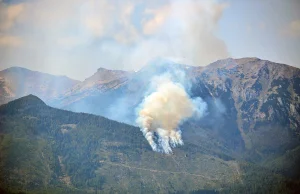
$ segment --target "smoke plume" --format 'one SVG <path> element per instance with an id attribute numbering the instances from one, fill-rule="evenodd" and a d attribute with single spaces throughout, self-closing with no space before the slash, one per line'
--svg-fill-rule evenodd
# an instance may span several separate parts
<path id="1" fill-rule="evenodd" d="M 195 105 L 193 101 L 189 96 L 182 85 L 173 81 L 167 76 L 163 75 L 155 78 L 152 82 L 154 86 L 154 91 L 147 96 L 146 96 L 141 104 L 137 114 L 138 114 L 137 123 L 140 127 L 145 137 L 154 151 L 166 153 L 171 153 L 172 151 L 171 147 L 175 147 L 178 145 L 183 145 L 181 134 L 181 130 L 178 128 L 181 122 L 190 117 L 195 113 L 199 114 L 199 107 Z M 205 107 L 200 110 L 205 112 Z M 199 99 L 197 103 L 199 106 Z"/>

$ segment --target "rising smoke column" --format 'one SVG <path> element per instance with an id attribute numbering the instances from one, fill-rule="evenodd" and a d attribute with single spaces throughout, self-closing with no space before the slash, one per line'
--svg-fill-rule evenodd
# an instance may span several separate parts
<path id="1" fill-rule="evenodd" d="M 189 97 L 184 88 L 181 84 L 175 83 L 170 79 L 165 77 L 161 77 L 160 80 L 155 89 L 155 91 L 146 96 L 143 101 L 138 112 L 137 124 L 140 126 L 142 132 L 154 151 L 166 153 L 171 153 L 172 151 L 171 147 L 175 147 L 177 145 L 182 145 L 183 143 L 181 136 L 181 132 L 179 128 L 179 124 L 185 119 L 191 117 L 196 109 L 194 106 L 193 102 Z"/>

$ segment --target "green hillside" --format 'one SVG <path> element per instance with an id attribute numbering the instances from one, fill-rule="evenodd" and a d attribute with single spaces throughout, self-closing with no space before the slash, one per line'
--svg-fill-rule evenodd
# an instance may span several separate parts
<path id="1" fill-rule="evenodd" d="M 275 191 L 294 192 L 299 184 L 295 181 L 290 181 L 282 175 L 276 174 L 266 168 L 244 162 L 238 162 L 233 157 L 221 152 L 210 145 L 210 149 L 203 149 L 206 145 L 200 146 L 188 144 L 175 149 L 173 154 L 169 155 L 153 152 L 138 128 L 101 117 L 88 114 L 70 112 L 49 107 L 37 97 L 30 95 L 0 106 L 0 183 L 1 193 L 82 193 L 197 193 L 236 192 L 247 191 L 251 193 L 256 193 L 267 184 L 270 192 Z"/>

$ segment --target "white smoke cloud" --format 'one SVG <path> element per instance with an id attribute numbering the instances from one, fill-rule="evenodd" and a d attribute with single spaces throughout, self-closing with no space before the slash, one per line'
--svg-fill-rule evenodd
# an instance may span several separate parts
<path id="1" fill-rule="evenodd" d="M 206 102 L 204 102 L 202 98 L 198 97 L 193 99 L 192 100 L 194 107 L 194 117 L 197 118 L 197 119 L 207 115 L 207 111 L 208 107 Z"/>
<path id="2" fill-rule="evenodd" d="M 172 81 L 169 74 L 166 74 L 156 77 L 152 81 L 152 89 L 154 87 L 154 91 L 145 97 L 138 110 L 138 117 L 136 121 L 148 142 L 154 151 L 166 153 L 172 153 L 172 147 L 176 147 L 178 145 L 183 145 L 183 141 L 181 135 L 181 131 L 179 127 L 182 122 L 195 114 L 199 117 L 203 116 L 203 115 L 206 110 L 206 103 L 201 98 L 191 99 L 182 84 Z"/>

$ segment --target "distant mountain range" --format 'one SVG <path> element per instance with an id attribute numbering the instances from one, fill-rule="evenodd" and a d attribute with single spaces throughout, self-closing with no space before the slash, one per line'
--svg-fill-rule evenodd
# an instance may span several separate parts
<path id="1" fill-rule="evenodd" d="M 244 152 L 248 150 L 256 160 L 275 154 L 282 154 L 288 149 L 294 148 L 299 143 L 300 125 L 300 69 L 286 65 L 256 58 L 250 58 L 234 59 L 231 58 L 217 61 L 204 67 L 197 67 L 184 65 L 161 59 L 154 60 L 137 72 L 130 72 L 100 68 L 96 73 L 82 82 L 72 80 L 66 77 L 56 76 L 30 71 L 23 68 L 10 68 L 0 72 L 1 84 L 0 88 L 2 103 L 21 96 L 31 93 L 38 96 L 51 106 L 77 112 L 85 112 L 99 115 L 122 122 L 135 125 L 136 108 L 143 98 L 149 86 L 151 79 L 155 76 L 167 73 L 177 76 L 176 71 L 184 72 L 184 82 L 188 84 L 190 96 L 203 98 L 208 104 L 208 114 L 200 120 L 187 122 L 181 127 L 194 130 L 185 130 L 183 134 L 189 143 L 200 144 L 210 138 L 218 141 L 223 146 L 227 147 L 230 152 Z"/>
<path id="2" fill-rule="evenodd" d="M 56 76 L 44 73 L 29 70 L 25 68 L 17 67 L 13 67 L 0 71 L 0 104 L 3 104 L 15 99 L 31 94 L 38 95 L 42 100 L 48 101 L 58 96 L 63 94 L 70 88 L 74 86 L 79 83 L 79 81 L 71 79 L 65 76 Z"/>
<path id="3" fill-rule="evenodd" d="M 99 68 L 95 74 L 81 82 L 62 76 L 54 76 L 17 67 L 10 68 L 0 72 L 0 112 L 0 193 L 34 192 L 39 193 L 85 193 L 109 192 L 134 193 L 179 193 L 185 191 L 193 193 L 246 193 L 295 193 L 300 184 L 300 106 L 300 69 L 286 65 L 255 58 L 229 59 L 217 61 L 204 67 L 189 66 L 162 59 L 156 59 L 137 72 L 129 72 Z M 169 74 L 173 80 L 182 84 L 191 98 L 201 97 L 207 104 L 206 114 L 201 118 L 191 118 L 180 125 L 185 145 L 174 149 L 174 155 L 166 155 L 153 152 L 140 131 L 135 125 L 136 109 L 147 93 L 153 77 Z"/>
<path id="4" fill-rule="evenodd" d="M 60 97 L 55 105 L 60 107 L 64 107 L 78 102 L 86 97 L 97 95 L 99 93 L 103 93 L 108 92 L 108 91 L 117 89 L 123 85 L 126 84 L 132 72 L 128 72 L 119 70 L 110 70 L 102 68 L 99 68 L 95 74 L 81 82 L 70 88 L 63 93 L 58 97 Z M 78 111 L 82 111 L 84 110 L 80 110 Z M 58 99 L 53 99 L 56 100 Z"/>
<path id="5" fill-rule="evenodd" d="M 153 152 L 138 128 L 101 117 L 89 114 L 72 112 L 49 107 L 36 96 L 29 95 L 0 106 L 0 193 L 49 193 L 53 194 L 78 193 L 297 193 L 300 183 L 296 181 L 300 178 L 299 173 L 299 146 L 274 159 L 265 159 L 263 164 L 253 162 L 228 153 L 228 148 L 222 146 L 215 140 L 208 138 L 199 145 L 186 142 L 183 146 L 174 149 L 174 153 L 169 155 Z"/>

